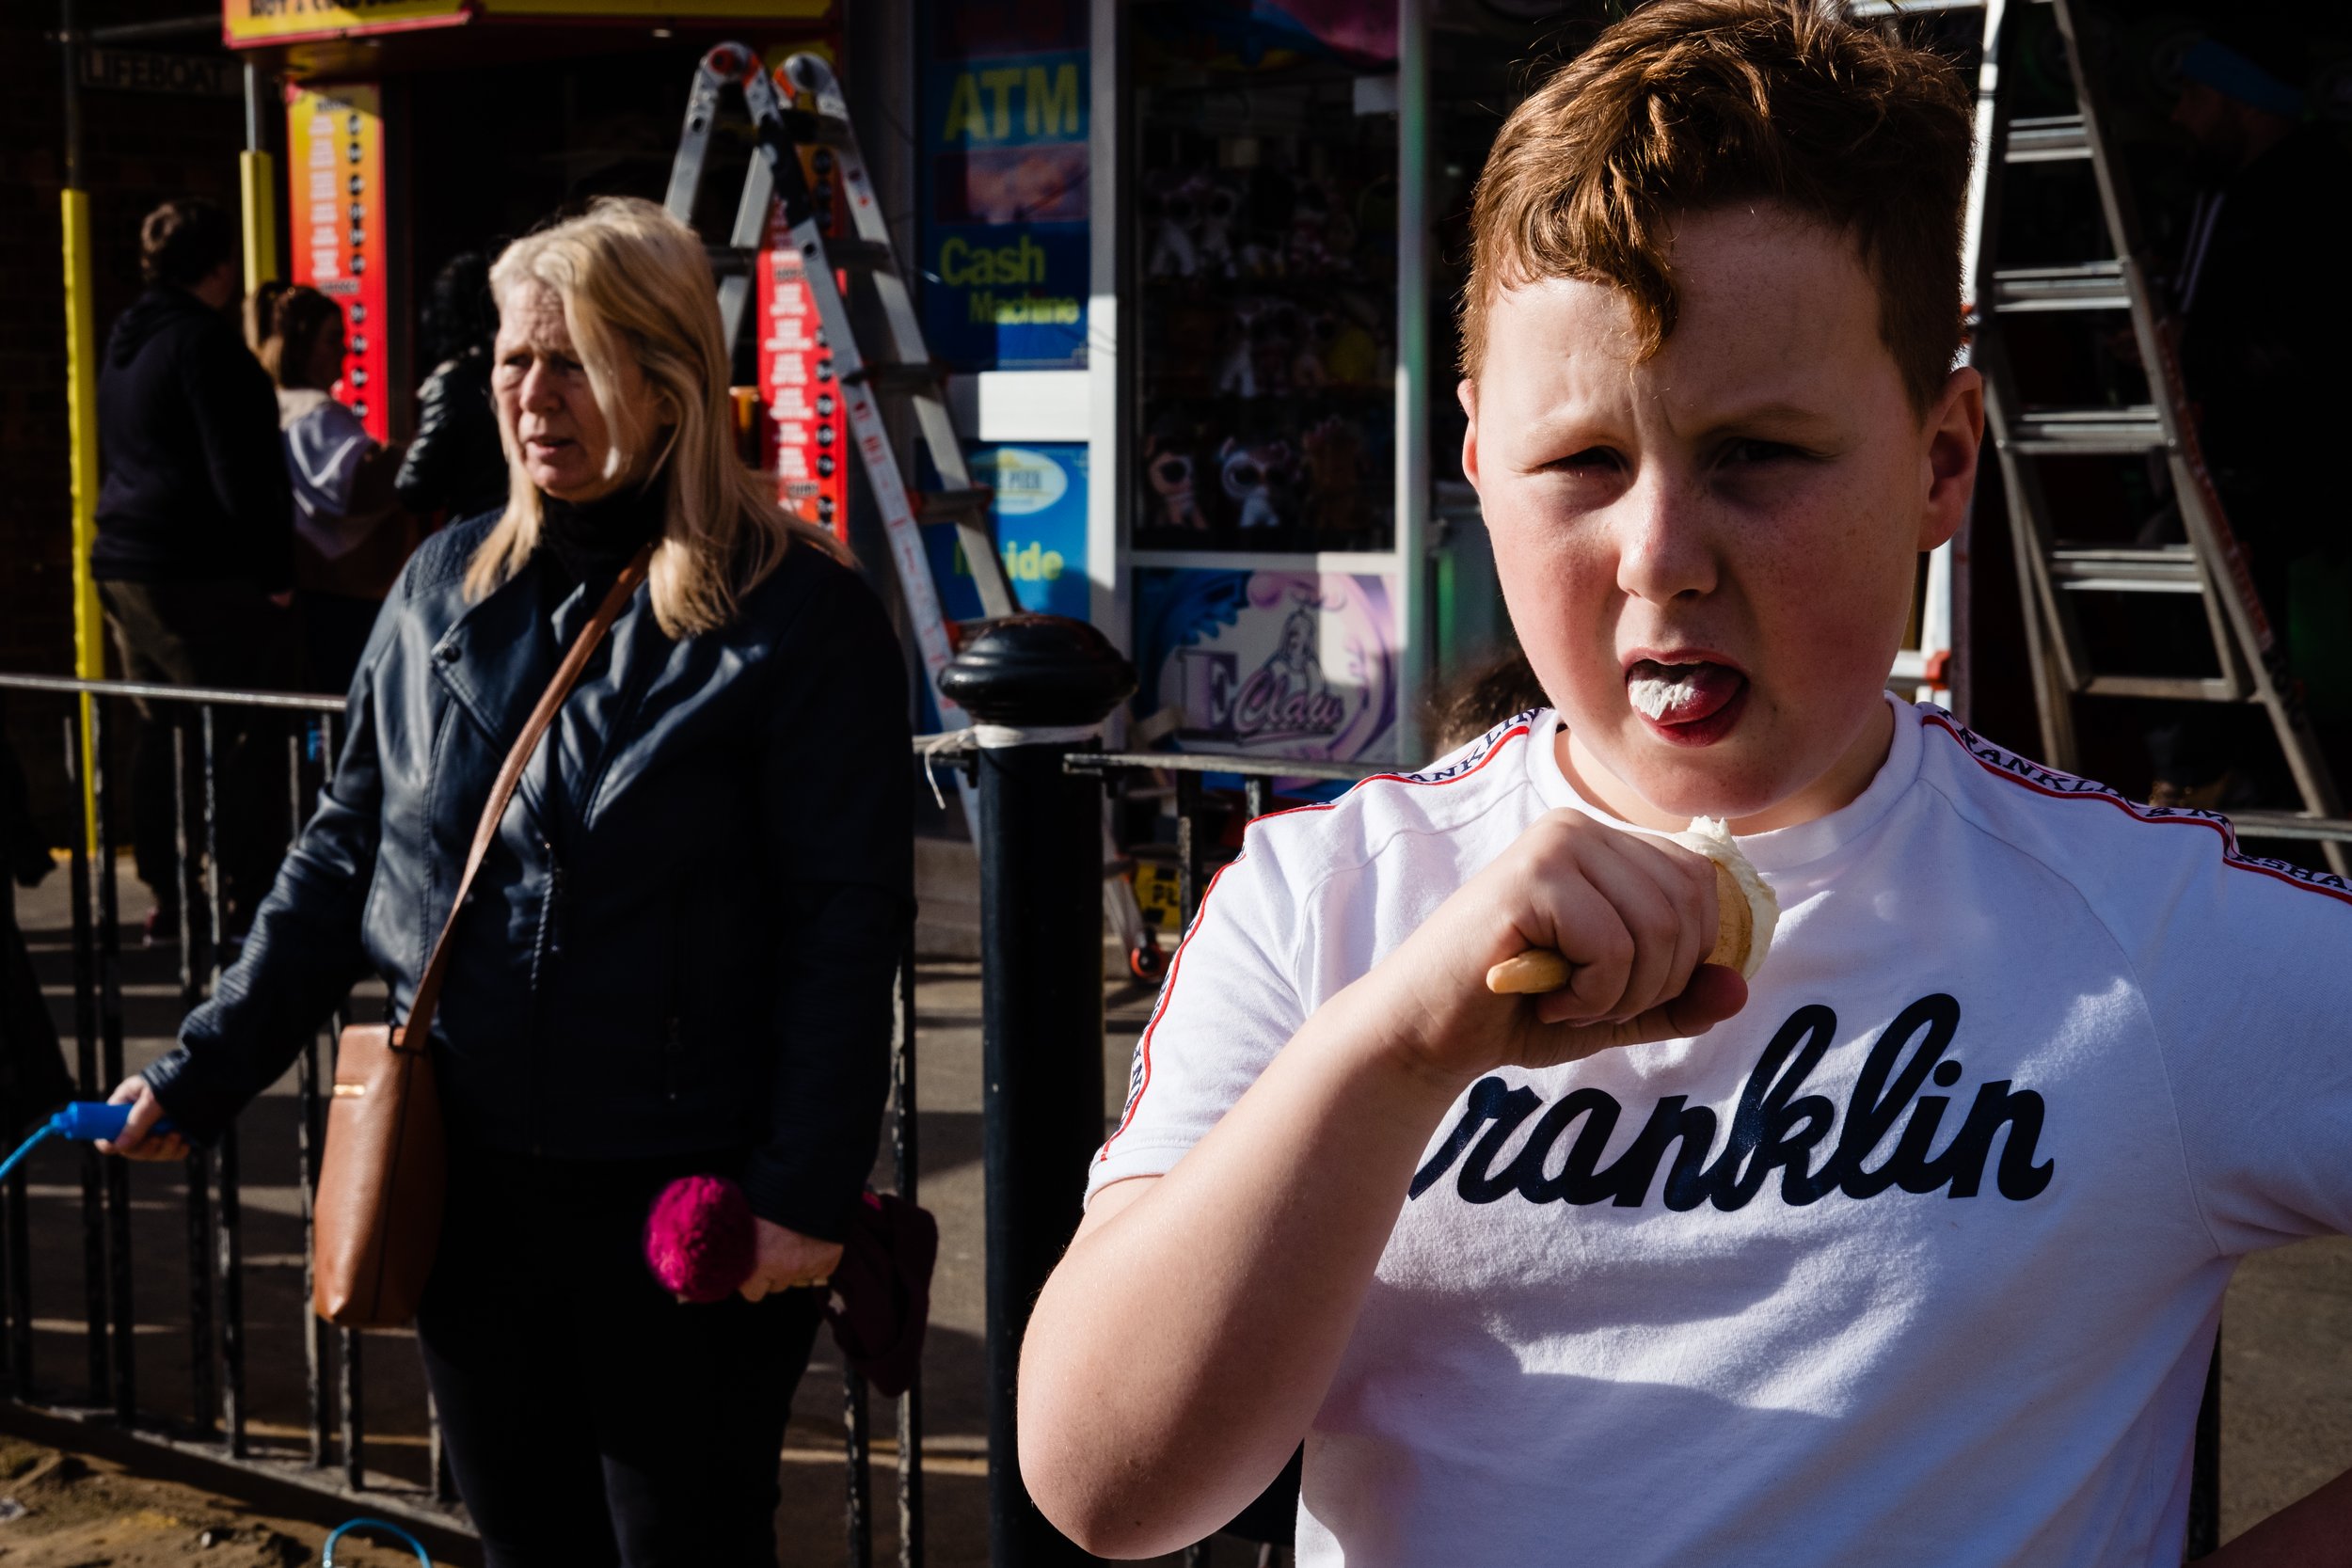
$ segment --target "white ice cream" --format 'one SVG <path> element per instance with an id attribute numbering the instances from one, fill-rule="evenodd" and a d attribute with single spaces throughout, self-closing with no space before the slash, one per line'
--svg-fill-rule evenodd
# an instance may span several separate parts
<path id="1" fill-rule="evenodd" d="M 1742 966 L 1743 978 L 1752 978 L 1769 951 L 1780 913 L 1777 897 L 1737 844 L 1724 820 L 1694 816 L 1687 831 L 1666 836 L 1727 868 L 1747 898 L 1754 923 L 1747 964 Z"/>
<path id="2" fill-rule="evenodd" d="M 1687 674 L 1669 678 L 1644 676 L 1628 681 L 1628 691 L 1632 705 L 1655 721 L 1663 720 L 1667 714 L 1686 706 L 1697 700 L 1699 694 L 1692 678 L 1696 673 L 1696 667 L 1690 667 Z"/>

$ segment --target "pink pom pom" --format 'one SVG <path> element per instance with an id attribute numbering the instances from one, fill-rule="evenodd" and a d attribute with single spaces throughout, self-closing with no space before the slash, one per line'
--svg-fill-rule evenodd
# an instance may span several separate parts
<path id="1" fill-rule="evenodd" d="M 690 1176 L 674 1180 L 658 1198 L 648 1217 L 644 1236 L 644 1254 L 655 1276 L 671 1292 L 691 1303 L 719 1301 L 737 1291 L 752 1274 L 757 1254 L 755 1219 L 740 1187 L 716 1176 Z"/>

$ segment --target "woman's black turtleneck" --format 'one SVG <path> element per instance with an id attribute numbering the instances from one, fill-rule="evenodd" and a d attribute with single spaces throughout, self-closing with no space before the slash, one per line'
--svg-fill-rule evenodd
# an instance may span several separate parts
<path id="1" fill-rule="evenodd" d="M 660 533 L 666 502 L 666 475 L 658 473 L 640 484 L 627 484 L 611 494 L 579 505 L 543 494 L 540 547 L 546 558 L 548 586 L 559 600 L 583 583 L 601 593 L 642 546 Z"/>
<path id="2" fill-rule="evenodd" d="M 585 586 L 585 607 L 593 609 L 639 548 L 660 532 L 666 502 L 666 479 L 659 472 L 641 484 L 629 483 L 604 497 L 579 505 L 543 493 L 539 554 L 544 560 L 540 581 L 544 637 L 554 633 L 553 615 L 572 594 Z M 565 739 L 565 732 L 581 720 L 568 702 L 558 711 L 550 742 L 537 752 L 547 798 L 559 798 L 556 777 L 567 750 L 580 755 L 584 748 Z M 573 831 L 560 812 L 550 814 L 543 824 L 559 844 Z M 600 648 L 598 657 L 611 657 Z"/>

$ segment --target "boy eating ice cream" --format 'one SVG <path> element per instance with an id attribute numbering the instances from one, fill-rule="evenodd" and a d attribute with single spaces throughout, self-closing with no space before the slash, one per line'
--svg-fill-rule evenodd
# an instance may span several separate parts
<path id="1" fill-rule="evenodd" d="M 1975 372 L 1953 369 L 1968 106 L 1949 69 L 1826 12 L 1770 0 L 1661 0 L 1618 24 L 1510 116 L 1480 182 L 1464 316 L 1466 447 L 1518 638 L 1551 702 L 1434 765 L 1255 825 L 1207 896 L 1139 1044 L 1127 1110 L 1091 1168 L 1089 1215 L 1036 1310 L 1022 1369 L 1021 1461 L 1046 1515 L 1097 1553 L 1168 1552 L 1223 1525 L 1305 1444 L 1299 1565 L 2173 1564 L 2181 1556 L 2194 1421 L 2228 1276 L 2244 1253 L 2352 1224 L 2352 888 L 2241 852 L 2217 818 L 2149 809 L 2025 760 L 1882 689 L 1904 625 L 1917 557 L 1960 527 L 1977 467 L 1982 403 Z M 1754 979 L 1704 960 L 1719 928 L 1713 863 L 1658 832 L 1724 817 L 1783 912 Z M 2352 1485 L 2339 1480 L 2209 1561 L 2352 1562 Z M 1482 977 L 1529 948 L 1560 953 L 1568 983 L 1540 997 L 1495 995 Z"/>

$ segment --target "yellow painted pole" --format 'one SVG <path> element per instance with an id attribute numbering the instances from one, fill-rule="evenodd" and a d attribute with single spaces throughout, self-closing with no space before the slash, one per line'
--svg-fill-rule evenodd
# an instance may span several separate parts
<path id="1" fill-rule="evenodd" d="M 61 192 L 67 340 L 75 671 L 84 679 L 101 679 L 104 674 L 103 621 L 90 563 L 101 479 L 97 425 L 97 346 L 94 310 L 88 194 L 70 186 Z M 83 696 L 81 730 L 86 840 L 94 853 L 96 843 L 96 810 L 87 694 Z"/>
<path id="2" fill-rule="evenodd" d="M 273 154 L 265 150 L 246 150 L 239 154 L 244 276 L 245 292 L 248 296 L 262 283 L 277 278 L 277 208 Z"/>

